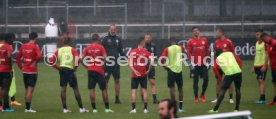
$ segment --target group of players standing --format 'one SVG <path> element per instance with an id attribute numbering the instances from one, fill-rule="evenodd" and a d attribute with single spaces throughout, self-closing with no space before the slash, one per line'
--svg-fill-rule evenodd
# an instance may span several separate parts
<path id="1" fill-rule="evenodd" d="M 224 31 L 222 28 L 218 28 L 216 33 L 217 39 L 214 44 L 214 52 L 215 59 L 214 63 L 213 68 L 217 81 L 216 86 L 216 92 L 217 99 L 210 102 L 216 103 L 213 109 L 209 110 L 208 113 L 217 113 L 220 105 L 224 97 L 226 91 L 229 90 L 229 103 L 234 103 L 233 96 L 233 92 L 232 81 L 235 85 L 236 99 L 236 103 L 234 111 L 239 111 L 240 105 L 241 96 L 242 76 L 242 62 L 240 58 L 235 54 L 234 50 L 234 46 L 231 40 L 224 35 Z M 274 91 L 274 96 L 273 100 L 267 103 L 269 105 L 275 105 L 276 103 L 276 40 L 271 37 L 261 29 L 259 29 L 255 32 L 257 41 L 255 46 L 256 52 L 255 51 L 254 63 L 251 72 L 256 74 L 257 80 L 259 84 L 260 95 L 260 99 L 255 104 L 266 104 L 265 91 L 265 83 L 266 73 L 270 66 L 271 69 L 272 80 Z M 208 70 L 210 66 L 209 62 L 204 62 L 203 58 L 210 55 L 209 51 L 208 42 L 206 38 L 200 36 L 200 30 L 197 26 L 192 28 L 193 37 L 188 41 L 187 46 L 187 61 L 191 62 L 193 66 L 190 66 L 191 72 L 191 76 L 193 79 L 194 96 L 195 96 L 194 102 L 197 103 L 199 102 L 198 91 L 198 80 L 200 76 L 203 79 L 202 90 L 200 97 L 202 103 L 206 102 L 205 96 L 205 92 L 207 88 L 208 84 Z M 171 59 L 169 65 L 165 66 L 168 71 L 168 86 L 170 89 L 171 95 L 171 99 L 162 100 L 159 105 L 159 114 L 161 118 L 176 118 L 176 112 L 183 112 L 182 106 L 183 96 L 181 71 L 173 73 L 171 72 L 182 67 L 170 67 Z M 174 39 L 171 39 L 172 45 L 165 49 L 162 55 L 169 57 L 176 56 L 174 51 L 182 52 L 181 51 L 180 45 L 177 51 L 175 44 Z M 174 98 L 174 86 L 170 86 L 172 80 L 178 84 L 179 99 L 178 110 L 175 103 Z M 178 57 L 179 59 L 182 57 Z"/>
<path id="2" fill-rule="evenodd" d="M 92 43 L 86 47 L 80 57 L 75 48 L 70 46 L 71 42 L 70 38 L 63 38 L 63 46 L 58 49 L 50 59 L 50 64 L 59 71 L 60 77 L 61 97 L 63 108 L 63 112 L 66 113 L 72 112 L 67 108 L 66 101 L 66 88 L 69 83 L 73 90 L 80 109 L 80 113 L 89 111 L 83 107 L 75 72 L 80 61 L 88 71 L 88 88 L 90 91 L 90 99 L 94 114 L 98 112 L 95 101 L 95 87 L 97 82 L 102 92 L 102 96 L 105 106 L 105 113 L 115 112 L 110 109 L 107 88 L 107 84 L 111 74 L 115 80 L 115 103 L 120 105 L 121 101 L 119 97 L 120 93 L 120 66 L 117 61 L 113 66 L 106 65 L 108 55 L 114 57 L 116 61 L 121 56 L 125 56 L 121 40 L 116 34 L 116 27 L 113 23 L 109 28 L 109 32 L 107 36 L 102 39 L 95 33 L 92 37 Z M 200 35 L 200 30 L 197 26 L 192 28 L 193 37 L 188 41 L 186 50 L 183 46 L 180 46 L 175 38 L 170 39 L 171 45 L 163 50 L 161 57 L 162 64 L 169 63 L 163 66 L 168 73 L 167 83 L 170 90 L 171 100 L 175 101 L 175 84 L 177 84 L 178 94 L 178 112 L 184 112 L 183 105 L 183 89 L 182 64 L 184 60 L 181 54 L 186 53 L 188 62 L 191 62 L 191 77 L 193 78 L 194 102 L 199 103 L 199 97 L 202 103 L 206 103 L 205 94 L 209 80 L 208 71 L 211 66 L 202 59 L 210 55 L 208 40 Z M 224 36 L 224 30 L 221 28 L 217 30 L 217 39 L 214 44 L 215 58 L 215 63 L 213 67 L 217 81 L 216 85 L 217 99 L 211 101 L 217 105 L 208 112 L 213 113 L 217 111 L 227 89 L 229 89 L 230 103 L 234 103 L 233 96 L 233 89 L 230 83 L 235 82 L 236 100 L 235 112 L 239 110 L 240 101 L 241 95 L 240 91 L 242 80 L 242 62 L 234 51 L 234 46 L 231 40 Z M 141 84 L 141 97 L 144 104 L 144 113 L 148 113 L 147 102 L 147 83 L 149 79 L 151 86 L 151 90 L 154 104 L 160 103 L 159 108 L 160 110 L 164 101 L 159 102 L 156 95 L 155 82 L 155 68 L 151 65 L 154 61 L 153 55 L 156 55 L 156 47 L 152 42 L 152 38 L 150 32 L 143 37 L 139 39 L 137 48 L 131 50 L 128 57 L 129 65 L 132 71 L 131 79 L 131 96 L 132 108 L 130 113 L 136 113 L 136 91 Z M 38 38 L 37 33 L 33 32 L 29 34 L 29 42 L 22 45 L 16 59 L 19 68 L 23 73 L 23 77 L 26 91 L 25 96 L 25 101 L 26 107 L 25 112 L 37 112 L 31 108 L 32 96 L 37 79 L 37 64 L 42 57 L 39 48 L 35 43 Z M 266 72 L 270 61 L 275 92 L 274 100 L 268 104 L 276 104 L 276 61 L 275 63 L 276 41 L 261 30 L 257 30 L 256 35 L 258 40 L 256 44 L 256 54 L 252 71 L 255 71 L 260 85 L 260 100 L 255 103 L 264 104 L 265 102 L 264 81 Z M 0 41 L 0 66 L 0 100 L 3 100 L 3 112 L 15 112 L 10 108 L 8 96 L 9 89 L 12 76 L 12 48 L 3 38 L 3 34 L 1 34 Z M 203 78 L 202 90 L 200 96 L 198 94 L 199 87 L 198 86 L 199 78 Z M 151 64 L 147 64 L 145 60 L 139 60 L 139 57 L 146 57 Z M 73 59 L 68 62 L 67 56 Z M 103 65 L 95 65 L 100 63 L 104 61 Z M 97 57 L 103 57 L 98 60 Z M 88 64 L 84 61 L 90 61 Z M 24 65 L 22 67 L 22 61 Z M 222 78 L 224 74 L 224 80 Z"/>

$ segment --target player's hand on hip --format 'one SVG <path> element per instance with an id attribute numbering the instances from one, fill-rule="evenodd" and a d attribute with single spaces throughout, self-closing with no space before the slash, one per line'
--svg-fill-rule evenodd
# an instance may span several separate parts
<path id="1" fill-rule="evenodd" d="M 211 65 L 209 64 L 206 65 L 206 66 L 208 70 L 211 69 Z"/>
<path id="2" fill-rule="evenodd" d="M 37 63 L 35 62 L 30 65 L 32 67 L 36 67 L 37 65 Z"/>
<path id="3" fill-rule="evenodd" d="M 251 73 L 254 73 L 255 71 L 254 67 L 251 68 Z"/>
<path id="4" fill-rule="evenodd" d="M 265 65 L 261 67 L 261 71 L 264 72 L 267 70 L 267 65 Z"/>
<path id="5" fill-rule="evenodd" d="M 146 73 L 147 74 L 151 71 L 149 70 L 147 70 Z"/>
<path id="6" fill-rule="evenodd" d="M 141 76 L 141 73 L 136 70 L 134 70 L 134 72 L 137 76 Z"/>
<path id="7" fill-rule="evenodd" d="M 164 66 L 164 69 L 168 71 L 169 71 L 169 68 L 166 66 Z"/>

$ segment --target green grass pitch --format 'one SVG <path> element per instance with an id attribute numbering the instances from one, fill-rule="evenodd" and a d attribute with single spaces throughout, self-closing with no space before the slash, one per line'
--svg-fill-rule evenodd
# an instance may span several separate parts
<path id="1" fill-rule="evenodd" d="M 143 105 L 140 99 L 140 93 L 137 93 L 137 114 L 128 114 L 131 108 L 130 95 L 130 76 L 131 70 L 127 67 L 121 67 L 121 96 L 122 104 L 116 105 L 114 103 L 114 82 L 112 77 L 109 84 L 109 93 L 110 107 L 116 112 L 108 114 L 104 113 L 104 106 L 98 85 L 96 91 L 96 102 L 99 113 L 95 114 L 91 112 L 82 114 L 78 113 L 78 107 L 74 97 L 72 89 L 67 88 L 67 107 L 73 111 L 73 113 L 63 115 L 60 97 L 59 79 L 59 75 L 56 70 L 41 63 L 39 66 L 39 72 L 37 84 L 34 94 L 32 103 L 32 107 L 38 111 L 36 114 L 24 113 L 24 87 L 21 73 L 16 67 L 17 92 L 16 97 L 18 101 L 22 102 L 23 106 L 13 108 L 17 111 L 14 113 L 0 113 L 0 119 L 14 118 L 19 119 L 53 119 L 51 118 L 60 119 L 66 119 L 77 118 L 82 119 L 95 118 L 107 119 L 105 118 L 120 119 L 127 118 L 131 119 L 154 118 L 159 118 L 158 111 L 158 105 L 152 104 L 152 98 L 149 85 L 148 84 L 149 106 L 150 113 L 146 114 L 143 114 Z M 257 82 L 255 79 L 256 75 L 249 72 L 253 61 L 245 61 L 243 69 L 242 97 L 241 104 L 241 110 L 250 110 L 253 114 L 253 118 L 258 119 L 267 119 L 275 117 L 276 106 L 260 105 L 255 104 L 255 101 L 259 98 L 259 94 Z M 193 94 L 192 81 L 189 77 L 189 73 L 188 67 L 184 67 L 183 75 L 184 79 L 184 103 L 185 113 L 177 114 L 181 117 L 207 114 L 207 112 L 215 105 L 209 102 L 215 98 L 215 81 L 214 74 L 211 69 L 209 73 L 210 75 L 209 84 L 206 95 L 207 103 L 203 104 L 202 103 L 196 104 L 193 101 Z M 77 73 L 78 81 L 84 106 L 91 111 L 91 107 L 89 99 L 89 95 L 87 87 L 87 72 L 83 67 L 79 67 Z M 157 95 L 160 100 L 169 97 L 169 93 L 166 82 L 167 72 L 161 67 L 157 67 L 156 72 Z M 266 90 L 267 100 L 271 100 L 273 96 L 273 90 L 271 80 L 271 74 L 270 70 L 267 74 L 266 85 Z M 219 112 L 226 112 L 233 111 L 234 107 L 234 104 L 229 104 L 228 99 L 228 93 L 227 92 Z M 203 81 L 200 81 L 200 88 Z"/>

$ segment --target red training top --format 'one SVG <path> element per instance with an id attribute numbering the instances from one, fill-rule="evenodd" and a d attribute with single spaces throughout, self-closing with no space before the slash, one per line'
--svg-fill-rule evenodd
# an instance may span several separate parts
<path id="1" fill-rule="evenodd" d="M 218 49 L 222 49 L 224 51 L 229 51 L 234 53 L 234 45 L 230 39 L 226 38 L 222 40 L 221 39 L 217 39 L 214 44 L 214 51 L 216 51 Z"/>
<path id="2" fill-rule="evenodd" d="M 209 45 L 207 39 L 204 37 L 200 37 L 199 39 L 193 38 L 190 39 L 187 44 L 187 52 L 188 60 L 192 61 L 192 63 L 199 65 L 203 65 L 203 60 L 205 56 L 210 56 L 209 47 Z M 192 58 L 193 56 L 193 60 Z"/>
<path id="3" fill-rule="evenodd" d="M 58 60 L 58 50 L 57 50 L 50 59 L 50 63 L 55 69 L 60 70 L 60 67 L 56 64 L 58 63 L 54 63 Z M 72 54 L 74 58 L 77 57 L 78 57 L 78 53 L 76 49 L 72 47 L 71 50 Z M 78 59 L 74 59 L 78 61 L 80 60 Z M 67 46 L 62 46 L 65 47 L 69 47 Z"/>
<path id="4" fill-rule="evenodd" d="M 104 67 L 103 69 L 105 58 L 107 54 L 105 49 L 101 44 L 97 43 L 93 43 L 91 44 L 84 49 L 83 54 L 83 59 L 82 57 L 84 65 L 87 66 L 88 70 L 93 71 L 95 71 L 103 75 L 104 75 Z M 85 62 L 85 61 L 89 61 L 90 62 Z M 84 60 L 85 59 L 87 60 Z"/>
<path id="5" fill-rule="evenodd" d="M 218 78 L 220 80 L 222 80 L 222 77 L 219 72 L 220 67 L 217 62 L 217 58 L 214 63 L 213 70 L 215 74 Z M 234 56 L 240 68 L 242 68 L 242 61 L 238 56 L 233 53 Z"/>
<path id="6" fill-rule="evenodd" d="M 166 62 L 164 61 L 164 57 L 167 57 L 168 55 L 168 47 L 164 49 L 161 56 L 162 60 L 161 58 L 161 63 L 162 63 Z M 185 49 L 182 45 L 180 46 L 183 54 L 185 51 Z"/>
<path id="7" fill-rule="evenodd" d="M 37 69 L 38 70 L 36 63 L 37 64 L 42 57 L 41 53 L 40 52 L 40 48 L 33 42 L 30 42 L 23 44 L 20 49 L 16 59 L 18 67 L 25 73 L 37 73 Z M 23 62 L 24 66 L 22 66 L 21 59 L 23 59 Z"/>
<path id="8" fill-rule="evenodd" d="M 276 70 L 276 40 L 271 38 L 269 42 L 270 49 L 269 47 L 268 53 L 270 61 L 271 68 L 272 70 Z"/>
<path id="9" fill-rule="evenodd" d="M 12 51 L 13 53 L 12 47 L 8 44 L 4 43 L 0 43 L 0 72 L 12 72 L 12 67 L 10 67 L 9 62 L 8 60 L 10 59 L 8 58 L 12 56 Z"/>
<path id="10" fill-rule="evenodd" d="M 132 50 L 131 51 L 129 54 L 129 59 L 132 58 L 133 64 L 130 64 L 128 65 L 132 65 L 134 69 L 140 73 L 142 75 L 138 76 L 133 72 L 132 73 L 132 78 L 142 77 L 146 76 L 147 68 L 147 63 L 149 63 L 150 61 L 149 59 L 151 55 L 152 54 L 143 48 L 136 48 Z M 146 61 L 147 59 L 147 62 Z"/>

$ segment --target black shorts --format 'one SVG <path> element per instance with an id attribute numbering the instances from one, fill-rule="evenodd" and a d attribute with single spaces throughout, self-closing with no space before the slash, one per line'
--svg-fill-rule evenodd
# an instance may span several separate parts
<path id="1" fill-rule="evenodd" d="M 254 68 L 255 70 L 255 74 L 257 75 L 256 78 L 258 80 L 265 80 L 266 76 L 266 72 L 268 71 L 263 72 L 262 73 L 261 68 Z"/>
<path id="2" fill-rule="evenodd" d="M 131 81 L 131 89 L 138 89 L 139 83 L 141 87 L 141 88 L 146 89 L 147 89 L 147 81 L 146 77 L 139 77 L 135 78 L 132 78 Z"/>
<path id="3" fill-rule="evenodd" d="M 177 84 L 178 88 L 182 88 L 183 87 L 183 83 L 182 72 L 178 73 L 176 73 L 170 70 L 170 69 L 167 70 L 168 72 L 167 86 L 170 88 L 171 88 L 175 86 L 175 82 Z"/>
<path id="4" fill-rule="evenodd" d="M 199 77 L 204 79 L 208 79 L 208 68 L 204 65 L 200 66 L 195 66 L 193 70 L 193 78 L 198 78 Z"/>
<path id="5" fill-rule="evenodd" d="M 155 68 L 153 66 L 152 68 L 149 72 L 147 76 L 148 79 L 155 79 Z"/>
<path id="6" fill-rule="evenodd" d="M 11 81 L 12 77 L 12 73 L 10 72 L 0 72 L 0 87 L 3 87 L 5 83 L 8 83 L 5 81 Z"/>
<path id="7" fill-rule="evenodd" d="M 105 78 L 103 77 L 105 76 L 95 71 L 88 71 L 88 89 L 95 89 L 97 82 L 101 90 L 105 90 L 107 88 L 107 84 L 105 83 L 107 83 Z"/>
<path id="8" fill-rule="evenodd" d="M 220 68 L 218 71 L 221 77 L 222 76 L 224 75 L 224 74 L 222 70 Z M 215 76 L 217 80 L 219 80 L 216 74 Z"/>
<path id="9" fill-rule="evenodd" d="M 272 82 L 275 83 L 276 83 L 276 70 L 272 70 L 271 73 L 272 71 Z"/>
<path id="10" fill-rule="evenodd" d="M 117 80 L 120 79 L 120 66 L 116 66 L 118 65 L 114 66 L 109 66 L 105 67 L 105 76 L 107 79 L 108 81 L 110 79 L 111 73 L 113 77 L 113 78 Z"/>
<path id="11" fill-rule="evenodd" d="M 66 87 L 69 82 L 70 87 L 75 88 L 73 87 L 77 87 L 78 83 L 77 84 L 77 79 L 75 73 L 76 72 L 72 69 L 64 67 L 62 67 L 59 72 L 60 74 L 60 86 L 62 87 Z"/>
<path id="12" fill-rule="evenodd" d="M 33 74 L 23 73 L 23 77 L 24 83 L 25 88 L 31 87 L 35 87 L 37 80 L 37 74 Z"/>
<path id="13" fill-rule="evenodd" d="M 227 89 L 228 89 L 233 81 L 234 81 L 235 86 L 235 90 L 236 89 L 240 90 L 242 82 L 242 73 L 236 73 L 238 74 L 229 75 L 224 77 L 221 88 L 226 90 Z"/>

